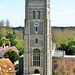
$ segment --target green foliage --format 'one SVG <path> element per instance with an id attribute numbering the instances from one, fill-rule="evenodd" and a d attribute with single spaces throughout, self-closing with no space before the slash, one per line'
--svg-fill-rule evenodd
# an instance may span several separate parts
<path id="1" fill-rule="evenodd" d="M 72 39 L 75 40 L 75 27 L 70 28 L 72 27 L 52 27 L 51 31 L 52 29 L 52 38 L 53 42 L 55 42 L 57 46 L 58 49 L 60 46 L 60 44 L 66 44 L 67 46 L 68 42 L 70 42 Z M 71 37 L 72 37 L 72 38 L 71 39 Z M 69 41 L 69 39 L 70 39 L 70 40 Z"/>
<path id="2" fill-rule="evenodd" d="M 13 40 L 11 40 L 11 46 L 15 46 L 17 43 L 17 41 Z"/>
<path id="3" fill-rule="evenodd" d="M 0 40 L 3 36 L 3 35 L 0 29 Z"/>
<path id="4" fill-rule="evenodd" d="M 6 27 L 1 26 L 0 29 L 0 46 L 4 45 L 2 44 L 8 45 L 9 42 L 11 46 L 16 46 L 18 50 L 20 50 L 24 48 L 24 44 L 23 35 L 23 31 L 21 30 L 17 30 L 17 31 L 12 29 L 12 28 L 8 26 Z M 16 32 L 15 33 L 15 34 L 12 33 Z"/>
<path id="5" fill-rule="evenodd" d="M 75 40 L 74 42 L 73 38 L 69 38 L 69 41 L 67 45 L 65 44 L 60 44 L 62 45 L 58 48 L 61 50 L 65 51 L 67 55 L 75 55 Z"/>
<path id="6" fill-rule="evenodd" d="M 0 38 L 0 48 L 2 44 L 1 39 Z"/>
<path id="7" fill-rule="evenodd" d="M 61 47 L 59 47 L 59 50 L 67 50 L 68 48 L 66 44 L 61 44 L 60 43 Z"/>
<path id="8" fill-rule="evenodd" d="M 14 34 L 16 37 L 17 38 L 23 40 L 23 30 L 19 29 L 20 30 L 14 30 Z"/>
<path id="9" fill-rule="evenodd" d="M 68 43 L 68 50 L 67 54 L 74 55 L 75 55 L 75 41 L 72 41 Z"/>
<path id="10" fill-rule="evenodd" d="M 4 37 L 3 38 L 2 36 L 1 41 L 2 46 L 4 44 L 6 45 L 12 42 L 8 41 L 10 40 Z"/>
<path id="11" fill-rule="evenodd" d="M 16 37 L 12 34 L 10 33 L 8 34 L 7 34 L 6 38 L 11 39 L 9 40 L 14 40 L 15 38 Z"/>
<path id="12" fill-rule="evenodd" d="M 73 38 L 71 37 L 66 38 L 69 40 L 67 41 L 73 41 Z"/>
<path id="13" fill-rule="evenodd" d="M 13 29 L 10 27 L 6 27 L 6 34 L 10 34 L 9 33 L 13 34 Z"/>
<path id="14" fill-rule="evenodd" d="M 0 27 L 0 37 L 5 37 L 6 35 L 6 31 L 5 27 Z"/>
<path id="15" fill-rule="evenodd" d="M 23 34 L 23 30 L 19 29 L 20 30 L 13 30 L 10 26 L 9 28 L 10 24 L 10 23 L 8 19 L 5 21 L 1 20 L 0 23 L 0 48 L 3 44 L 8 45 L 10 43 L 11 46 L 16 46 L 18 50 L 24 49 L 24 45 Z M 4 27 L 4 21 L 6 25 Z M 13 35 L 13 33 L 14 33 L 14 34 Z"/>
<path id="16" fill-rule="evenodd" d="M 16 48 L 20 51 L 22 49 L 24 49 L 24 40 L 22 40 L 17 38 L 15 40 L 19 43 L 16 44 Z"/>
<path id="17" fill-rule="evenodd" d="M 66 55 L 68 51 L 68 46 L 65 44 L 60 44 L 60 47 L 57 49 L 65 51 Z"/>
<path id="18" fill-rule="evenodd" d="M 75 73 L 75 68 L 73 68 L 73 73 Z"/>
<path id="19" fill-rule="evenodd" d="M 9 58 L 12 62 L 13 63 L 18 60 L 19 60 L 19 55 L 14 51 L 10 49 L 4 54 L 5 59 L 6 58 Z"/>
<path id="20" fill-rule="evenodd" d="M 10 40 L 11 44 L 11 46 L 15 46 L 17 43 L 17 41 L 15 41 L 15 36 L 13 34 L 9 33 L 10 34 L 7 34 L 6 38 L 8 38 Z"/>
<path id="21" fill-rule="evenodd" d="M 24 53 L 24 49 L 22 48 L 19 52 L 19 56 L 20 56 Z"/>

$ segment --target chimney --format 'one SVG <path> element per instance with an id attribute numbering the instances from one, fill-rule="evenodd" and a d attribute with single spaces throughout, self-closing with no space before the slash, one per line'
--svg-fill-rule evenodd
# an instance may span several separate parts
<path id="1" fill-rule="evenodd" d="M 10 42 L 9 45 L 8 47 L 10 47 Z"/>
<path id="2" fill-rule="evenodd" d="M 5 51 L 5 44 L 3 44 L 3 48 Z"/>

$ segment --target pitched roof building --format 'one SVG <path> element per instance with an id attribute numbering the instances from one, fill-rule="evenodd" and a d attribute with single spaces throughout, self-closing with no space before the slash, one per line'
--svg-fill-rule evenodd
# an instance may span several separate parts
<path id="1" fill-rule="evenodd" d="M 0 47 L 0 55 L 1 53 L 0 57 L 4 57 L 1 55 L 3 55 L 10 49 L 11 49 L 17 53 L 18 55 L 18 51 L 19 52 L 15 46 L 11 47 L 9 46 L 11 45 L 7 46 L 3 45 L 3 47 Z"/>

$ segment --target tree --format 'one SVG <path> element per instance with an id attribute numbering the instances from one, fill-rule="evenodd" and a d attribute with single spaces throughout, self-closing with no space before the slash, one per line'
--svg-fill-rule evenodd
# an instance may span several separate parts
<path id="1" fill-rule="evenodd" d="M 5 59 L 6 58 L 9 58 L 12 62 L 13 63 L 18 60 L 19 60 L 19 55 L 14 51 L 10 49 L 4 54 Z"/>
<path id="2" fill-rule="evenodd" d="M 67 55 L 75 55 L 75 40 L 74 42 L 73 38 L 68 38 L 68 44 L 67 45 L 65 44 L 61 44 L 59 48 L 61 50 L 65 51 Z"/>
<path id="3" fill-rule="evenodd" d="M 10 22 L 7 18 L 6 25 L 6 27 L 9 27 L 10 26 Z"/>
<path id="4" fill-rule="evenodd" d="M 11 44 L 11 46 L 15 46 L 17 43 L 17 41 L 15 41 L 15 36 L 13 34 L 9 33 L 10 34 L 7 34 L 6 38 L 8 38 L 10 40 Z"/>
<path id="5" fill-rule="evenodd" d="M 75 68 L 73 68 L 73 72 L 75 75 Z"/>
<path id="6" fill-rule="evenodd" d="M 2 44 L 1 39 L 0 38 L 0 48 Z"/>
<path id="7" fill-rule="evenodd" d="M 24 53 L 24 49 L 22 48 L 19 52 L 19 56 L 20 56 Z"/>
<path id="8" fill-rule="evenodd" d="M 10 40 L 5 37 L 2 37 L 1 40 L 1 44 L 9 45 L 8 44 L 12 42 L 8 41 Z"/>
<path id="9" fill-rule="evenodd" d="M 20 35 L 20 39 L 23 39 L 23 30 L 21 29 L 19 29 Z"/>
<path id="10" fill-rule="evenodd" d="M 1 20 L 0 22 L 0 26 L 4 26 L 4 20 Z"/>
<path id="11" fill-rule="evenodd" d="M 3 36 L 2 32 L 1 34 L 1 29 L 0 31 L 0 40 Z"/>
<path id="12" fill-rule="evenodd" d="M 18 29 L 20 30 L 14 30 L 14 35 L 17 36 L 15 37 L 20 39 L 23 40 L 23 33 L 22 29 Z"/>
<path id="13" fill-rule="evenodd" d="M 24 49 L 24 40 L 19 40 L 21 39 L 16 38 L 17 44 L 16 43 L 16 48 L 20 51 L 22 49 Z"/>
<path id="14" fill-rule="evenodd" d="M 68 45 L 68 50 L 67 54 L 71 55 L 75 55 L 75 41 L 71 41 L 73 42 L 69 42 Z"/>
<path id="15" fill-rule="evenodd" d="M 68 37 L 67 39 L 69 42 L 73 41 L 73 38 L 72 37 Z"/>
<path id="16" fill-rule="evenodd" d="M 10 33 L 8 34 L 7 34 L 6 38 L 11 39 L 9 40 L 14 40 L 15 38 L 16 37 L 12 34 Z"/>
<path id="17" fill-rule="evenodd" d="M 67 51 L 68 47 L 66 44 L 60 44 L 59 50 Z"/>
<path id="18" fill-rule="evenodd" d="M 65 57 L 61 58 L 60 57 L 57 61 L 57 64 L 58 66 L 55 71 L 56 75 L 74 75 L 74 70 L 73 70 L 75 67 L 75 59 L 67 58 L 63 58 Z"/>
<path id="19" fill-rule="evenodd" d="M 6 36 L 6 28 L 5 27 L 1 27 L 0 30 L 0 34 L 1 32 L 3 36 Z"/>

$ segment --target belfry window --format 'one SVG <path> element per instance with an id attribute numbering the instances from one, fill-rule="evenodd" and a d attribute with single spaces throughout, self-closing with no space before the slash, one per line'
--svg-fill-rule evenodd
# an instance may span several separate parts
<path id="1" fill-rule="evenodd" d="M 40 18 L 40 11 L 38 11 L 38 15 L 37 16 L 39 20 Z"/>
<path id="2" fill-rule="evenodd" d="M 33 19 L 36 19 L 36 13 L 37 12 L 33 11 Z"/>
<path id="3" fill-rule="evenodd" d="M 40 66 L 40 51 L 37 49 L 33 51 L 33 66 Z"/>

